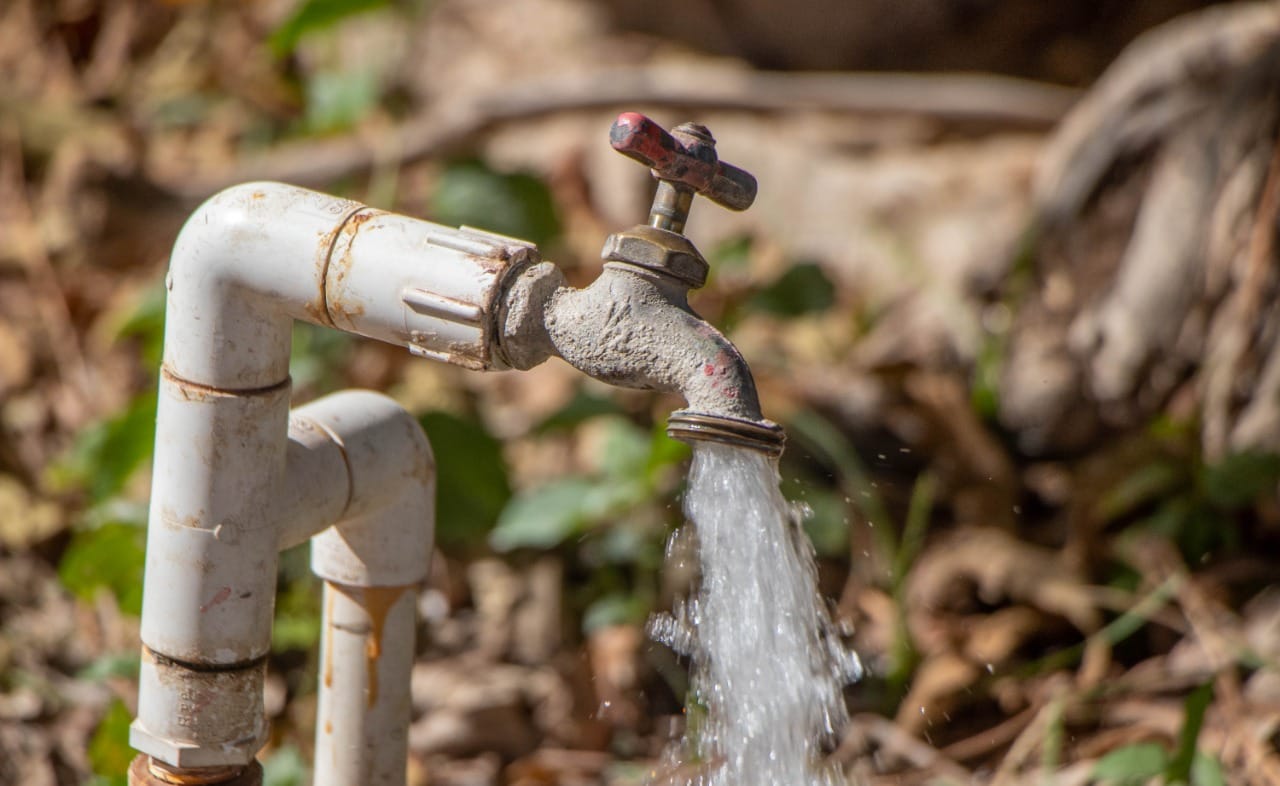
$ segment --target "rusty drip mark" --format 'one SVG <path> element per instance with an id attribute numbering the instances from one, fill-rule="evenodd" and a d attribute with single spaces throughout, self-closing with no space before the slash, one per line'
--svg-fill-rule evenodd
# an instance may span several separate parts
<path id="1" fill-rule="evenodd" d="M 340 237 L 345 234 L 353 235 L 360 225 L 372 217 L 374 209 L 364 205 L 358 205 L 341 219 L 329 232 L 322 236 L 318 247 L 322 254 L 318 262 L 318 305 L 308 303 L 305 310 L 320 323 L 334 328 L 333 317 L 329 310 L 328 275 L 332 257 Z"/>
<path id="2" fill-rule="evenodd" d="M 200 607 L 199 612 L 203 614 L 212 608 L 226 601 L 231 595 L 233 590 L 228 586 L 224 586 L 206 603 Z"/>
<path id="3" fill-rule="evenodd" d="M 370 620 L 370 628 L 365 647 L 367 674 L 367 701 L 369 707 L 373 707 L 377 700 L 379 688 L 377 672 L 378 661 L 382 651 L 382 640 L 386 619 L 392 607 L 409 586 L 402 585 L 391 587 L 369 587 L 363 589 L 365 608 Z"/>
<path id="4" fill-rule="evenodd" d="M 324 664 L 323 683 L 326 688 L 331 688 L 333 683 L 333 629 L 335 624 L 333 619 L 334 603 L 334 595 L 338 590 L 332 585 L 327 585 L 326 590 L 326 606 L 324 614 L 325 625 L 324 630 L 324 643 L 323 660 Z"/>

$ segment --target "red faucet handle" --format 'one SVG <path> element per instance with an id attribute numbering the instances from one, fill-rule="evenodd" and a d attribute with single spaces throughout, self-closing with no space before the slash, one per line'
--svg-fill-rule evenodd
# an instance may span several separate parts
<path id="1" fill-rule="evenodd" d="M 650 168 L 657 179 L 682 184 L 726 208 L 739 211 L 747 209 L 754 201 L 758 189 L 755 177 L 744 170 L 719 161 L 714 150 L 715 141 L 703 127 L 681 126 L 675 130 L 680 139 L 640 113 L 626 112 L 619 115 L 610 130 L 610 142 L 613 149 Z"/>

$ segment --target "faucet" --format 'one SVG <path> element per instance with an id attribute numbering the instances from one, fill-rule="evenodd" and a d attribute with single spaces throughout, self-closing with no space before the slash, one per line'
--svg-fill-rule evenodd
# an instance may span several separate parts
<path id="1" fill-rule="evenodd" d="M 292 322 L 301 320 L 403 346 L 415 355 L 478 370 L 528 369 L 554 356 L 609 384 L 680 393 L 688 404 L 668 421 L 668 433 L 684 441 L 721 441 L 778 456 L 783 446 L 782 428 L 763 418 L 750 372 L 738 349 L 690 309 L 686 294 L 706 281 L 707 262 L 682 233 L 695 193 L 731 209 L 746 209 L 756 197 L 754 177 L 717 159 L 709 131 L 688 123 L 668 133 L 643 115 L 624 112 L 610 129 L 613 148 L 650 167 L 659 184 L 648 223 L 614 234 L 604 243 L 604 271 L 589 287 L 575 290 L 531 243 L 467 227 L 450 228 L 279 183 L 251 183 L 224 190 L 197 209 L 182 228 L 171 256 L 144 583 L 138 711 L 129 739 L 139 754 L 128 771 L 132 785 L 212 784 L 255 786 L 262 778 L 254 757 L 268 737 L 262 702 L 280 550 L 311 540 L 311 570 L 325 582 L 314 783 L 318 786 L 404 783 L 409 709 L 406 685 L 413 660 L 414 588 L 425 579 L 434 533 L 435 456 L 416 419 L 384 395 L 344 391 L 290 411 L 289 353 Z"/>
<path id="2" fill-rule="evenodd" d="M 561 271 L 549 262 L 531 266 L 517 277 L 506 301 L 498 350 L 510 368 L 527 369 L 554 355 L 594 378 L 618 386 L 680 393 L 688 407 L 671 414 L 668 433 L 677 439 L 720 441 L 779 455 L 783 445 L 783 430 L 762 416 L 752 375 L 741 353 L 715 328 L 700 318 L 687 304 L 688 291 L 705 285 L 709 267 L 704 257 L 682 233 L 695 192 L 731 209 L 744 210 L 754 201 L 758 187 L 752 174 L 717 160 L 712 134 L 703 126 L 687 122 L 668 132 L 638 113 L 622 113 L 612 126 L 610 137 L 614 149 L 650 167 L 658 183 L 648 222 L 609 236 L 603 247 L 604 271 L 584 290 L 567 287 Z"/>

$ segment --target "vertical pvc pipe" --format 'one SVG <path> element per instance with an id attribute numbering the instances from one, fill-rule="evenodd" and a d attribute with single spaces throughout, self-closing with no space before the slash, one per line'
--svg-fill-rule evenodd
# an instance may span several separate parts
<path id="1" fill-rule="evenodd" d="M 317 433 L 287 440 L 290 338 L 293 320 L 306 320 L 406 346 L 415 353 L 478 369 L 493 366 L 495 309 L 508 277 L 536 259 L 536 249 L 509 239 L 395 216 L 346 200 L 275 183 L 254 183 L 227 189 L 201 206 L 186 223 L 173 250 L 167 285 L 165 361 L 161 380 L 142 621 L 143 657 L 138 714 L 129 739 L 136 749 L 177 769 L 248 765 L 267 736 L 262 696 L 264 660 L 269 650 L 278 549 L 330 523 L 339 512 L 352 526 L 316 542 L 326 553 L 314 564 L 326 579 L 366 587 L 410 585 L 424 577 L 431 543 L 432 466 L 429 447 L 411 417 L 379 396 L 318 407 L 332 444 L 305 445 Z M 362 525 L 385 522 L 388 532 Z M 289 471 L 290 452 L 300 465 Z"/>
<path id="2" fill-rule="evenodd" d="M 402 785 L 405 778 L 410 700 L 408 687 L 413 658 L 416 587 L 426 577 L 434 533 L 435 462 L 428 442 L 416 420 L 388 398 L 370 393 L 348 392 L 306 407 L 305 417 L 324 429 L 343 447 L 351 474 L 351 497 L 342 521 L 312 539 L 312 570 L 325 581 L 325 609 L 315 763 L 315 786 Z"/>
<path id="3" fill-rule="evenodd" d="M 406 777 L 407 735 L 411 707 L 408 687 L 413 660 L 416 586 L 355 587 L 325 581 L 324 592 L 325 623 L 323 630 L 315 763 L 313 786 L 403 786 Z"/>

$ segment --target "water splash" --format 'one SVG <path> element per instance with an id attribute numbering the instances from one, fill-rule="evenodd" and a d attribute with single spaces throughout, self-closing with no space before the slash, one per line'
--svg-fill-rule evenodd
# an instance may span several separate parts
<path id="1" fill-rule="evenodd" d="M 861 664 L 836 635 L 824 604 L 816 592 L 812 547 L 799 526 L 800 518 L 779 492 L 777 469 L 763 453 L 707 442 L 696 443 L 684 510 L 696 530 L 702 578 L 696 595 L 651 621 L 649 635 L 691 658 L 694 665 L 688 725 L 682 745 L 668 755 L 683 774 L 666 782 L 700 786 L 831 786 L 844 781 L 837 769 L 822 762 L 847 718 L 841 689 L 861 675 Z"/>

